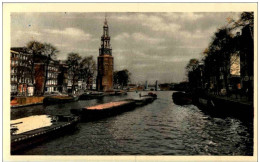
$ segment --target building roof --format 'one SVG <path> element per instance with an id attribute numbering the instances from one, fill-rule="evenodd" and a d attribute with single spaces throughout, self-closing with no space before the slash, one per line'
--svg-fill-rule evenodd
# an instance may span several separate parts
<path id="1" fill-rule="evenodd" d="M 18 53 L 30 54 L 29 50 L 25 47 L 11 47 L 10 51 L 13 53 L 15 53 L 20 54 Z"/>

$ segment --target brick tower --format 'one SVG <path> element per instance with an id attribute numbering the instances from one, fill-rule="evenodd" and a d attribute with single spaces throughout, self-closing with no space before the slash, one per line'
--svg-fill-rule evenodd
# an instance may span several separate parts
<path id="1" fill-rule="evenodd" d="M 96 81 L 97 86 L 96 87 L 98 91 L 106 91 L 113 90 L 113 62 L 112 49 L 110 43 L 109 29 L 108 24 L 106 18 L 105 19 L 103 29 L 103 34 L 101 37 L 101 46 L 99 49 L 98 64 L 98 68 L 97 83 Z"/>

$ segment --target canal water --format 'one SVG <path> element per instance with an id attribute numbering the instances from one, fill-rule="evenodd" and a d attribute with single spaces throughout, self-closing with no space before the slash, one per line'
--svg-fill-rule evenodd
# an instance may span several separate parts
<path id="1" fill-rule="evenodd" d="M 18 154 L 31 155 L 253 155 L 253 123 L 230 117 L 220 116 L 215 116 L 204 112 L 194 105 L 180 106 L 174 104 L 171 97 L 173 91 L 157 91 L 158 99 L 152 103 L 128 112 L 112 117 L 92 122 L 79 123 L 79 129 L 76 131 L 46 142 L 21 152 Z M 119 100 L 126 98 L 135 98 L 139 96 L 139 93 L 131 92 L 124 96 L 107 96 L 102 99 L 96 100 L 81 100 L 77 102 L 47 106 L 39 105 L 26 108 L 12 109 L 11 114 L 11 119 L 14 120 L 25 117 L 48 115 L 70 115 L 70 108 L 78 108 Z"/>

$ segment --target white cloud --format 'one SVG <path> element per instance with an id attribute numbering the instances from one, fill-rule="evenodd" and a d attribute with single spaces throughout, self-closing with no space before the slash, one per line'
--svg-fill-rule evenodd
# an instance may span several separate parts
<path id="1" fill-rule="evenodd" d="M 165 40 L 162 38 L 156 38 L 150 37 L 142 33 L 138 32 L 139 33 L 133 33 L 132 36 L 134 40 L 138 41 L 142 41 L 152 44 L 157 44 L 162 42 Z"/>
<path id="2" fill-rule="evenodd" d="M 164 62 L 187 62 L 191 59 L 188 57 L 174 57 L 164 60 Z"/>
<path id="3" fill-rule="evenodd" d="M 204 34 L 202 31 L 196 30 L 198 31 L 192 32 L 184 31 L 180 31 L 177 33 L 181 36 L 179 37 L 186 38 L 187 38 L 191 40 L 194 39 L 200 39 L 206 36 Z"/>
<path id="4" fill-rule="evenodd" d="M 164 16 L 168 18 L 173 20 L 177 20 L 178 18 L 178 20 L 187 21 L 195 21 L 199 19 L 204 17 L 205 16 L 201 13 L 187 12 L 183 13 L 164 13 Z"/>
<path id="5" fill-rule="evenodd" d="M 34 37 L 38 37 L 42 35 L 40 32 L 34 31 L 30 30 L 32 31 L 29 30 L 25 31 L 20 30 L 16 31 L 16 36 L 28 35 L 29 36 Z"/>
<path id="6" fill-rule="evenodd" d="M 127 15 L 122 15 L 116 16 L 118 15 L 112 15 L 111 18 L 117 21 L 127 21 L 130 23 L 140 24 L 140 25 L 148 28 L 149 31 L 151 29 L 155 31 L 171 32 L 171 30 L 175 31 L 179 29 L 180 29 L 180 24 L 179 26 L 177 22 L 172 22 L 170 23 L 164 19 L 163 18 L 162 16 L 154 15 L 149 15 L 142 13 L 135 13 L 137 14 Z M 176 12 L 174 15 L 176 16 Z"/>
<path id="7" fill-rule="evenodd" d="M 114 37 L 114 40 L 123 40 L 128 38 L 131 36 L 127 33 L 124 33 L 120 34 Z"/>
<path id="8" fill-rule="evenodd" d="M 130 39 L 136 42 L 142 42 L 152 44 L 157 44 L 162 42 L 165 40 L 162 38 L 155 38 L 144 34 L 140 32 L 136 32 L 131 34 L 125 33 L 120 34 L 116 36 L 115 36 L 114 40 L 122 42 L 122 41 L 130 43 L 132 42 L 128 40 Z"/>
<path id="9" fill-rule="evenodd" d="M 173 22 L 171 23 L 167 22 L 161 17 L 152 15 L 152 16 L 141 14 L 140 13 L 137 17 L 137 19 L 139 19 L 143 27 L 144 26 L 149 27 L 151 29 L 155 31 L 157 31 L 170 32 L 175 31 L 180 29 L 180 25 L 177 25 L 179 24 Z"/>
<path id="10" fill-rule="evenodd" d="M 87 40 L 91 38 L 91 34 L 86 33 L 82 30 L 77 28 L 66 28 L 62 30 L 54 29 L 44 29 L 44 31 L 50 34 L 54 34 L 66 36 L 72 37 L 74 38 Z"/>
<path id="11" fill-rule="evenodd" d="M 189 12 L 191 13 L 186 13 L 182 14 L 181 18 L 186 18 L 186 19 L 194 21 L 199 19 L 203 17 L 203 14 L 195 13 Z"/>
<path id="12" fill-rule="evenodd" d="M 123 15 L 111 15 L 113 16 L 108 16 L 108 19 L 114 19 L 118 21 L 129 21 L 133 18 L 131 16 Z M 104 18 L 104 17 L 103 16 L 103 18 Z"/>

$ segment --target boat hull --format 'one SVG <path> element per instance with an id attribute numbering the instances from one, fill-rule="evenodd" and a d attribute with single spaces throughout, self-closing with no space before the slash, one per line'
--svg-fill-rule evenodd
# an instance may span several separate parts
<path id="1" fill-rule="evenodd" d="M 97 95 L 95 94 L 96 95 L 90 94 L 83 94 L 78 98 L 81 100 L 87 100 L 96 99 L 100 99 L 104 97 L 104 94 Z"/>
<path id="2" fill-rule="evenodd" d="M 31 147 L 43 142 L 57 137 L 62 136 L 66 133 L 67 133 L 71 132 L 75 130 L 80 118 L 76 116 L 71 117 L 57 116 L 59 119 L 58 123 L 52 126 L 46 127 L 41 128 L 26 132 L 16 135 L 11 135 L 11 154 L 16 154 L 25 149 L 29 147 Z"/>
<path id="3" fill-rule="evenodd" d="M 73 102 L 78 101 L 78 97 L 74 97 L 70 96 L 65 98 L 65 97 L 58 98 L 54 96 L 49 96 L 51 97 L 45 97 L 43 101 L 43 104 L 46 105 L 56 104 L 63 103 Z"/>
<path id="4" fill-rule="evenodd" d="M 81 117 L 81 121 L 90 121 L 97 120 L 113 116 L 120 114 L 124 112 L 130 111 L 140 106 L 143 106 L 152 102 L 157 98 L 152 97 L 148 96 L 150 97 L 144 97 L 140 99 L 136 100 L 132 99 L 122 100 L 128 102 L 125 104 L 123 104 L 104 109 L 89 109 L 85 108 L 77 109 L 71 109 L 71 113 L 77 115 L 78 115 Z"/>
<path id="5" fill-rule="evenodd" d="M 192 96 L 189 94 L 182 92 L 174 92 L 172 95 L 173 102 L 178 105 L 188 105 L 193 103 Z"/>
<path id="6" fill-rule="evenodd" d="M 135 107 L 135 103 L 134 101 L 130 101 L 129 103 L 116 106 L 106 109 L 94 110 L 82 108 L 83 109 L 71 109 L 71 113 L 82 116 L 81 117 L 81 120 L 84 121 L 91 121 L 105 118 L 117 115 L 127 111 L 133 110 Z"/>

